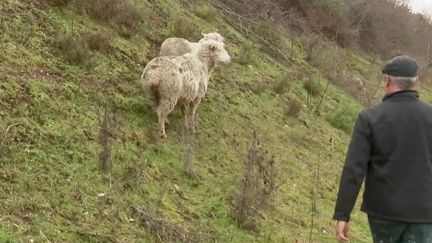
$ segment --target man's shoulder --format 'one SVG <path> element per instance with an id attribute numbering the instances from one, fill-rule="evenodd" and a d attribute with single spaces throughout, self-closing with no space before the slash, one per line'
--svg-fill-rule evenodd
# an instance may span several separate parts
<path id="1" fill-rule="evenodd" d="M 396 111 L 400 110 L 400 107 L 399 107 L 393 103 L 387 102 L 382 102 L 378 104 L 364 109 L 358 114 L 361 116 L 368 117 L 383 113 L 388 113 L 385 111 L 387 111 L 391 110 Z M 432 115 L 432 104 L 427 103 L 421 100 L 417 100 L 419 101 L 415 102 L 416 105 L 410 107 L 410 109 L 415 109 L 419 110 L 423 112 L 430 112 Z"/>
<path id="2" fill-rule="evenodd" d="M 369 107 L 364 108 L 361 112 L 360 110 L 359 116 L 361 116 L 366 117 L 382 110 L 385 110 L 384 103 L 379 103 L 379 104 Z"/>
<path id="3" fill-rule="evenodd" d="M 432 104 L 428 103 L 424 102 L 426 101 L 419 100 L 419 102 L 417 103 L 421 104 L 421 105 L 424 109 L 428 109 L 432 111 Z"/>

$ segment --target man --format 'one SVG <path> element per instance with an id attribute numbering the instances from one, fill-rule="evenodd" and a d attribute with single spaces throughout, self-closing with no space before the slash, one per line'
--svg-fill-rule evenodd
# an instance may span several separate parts
<path id="1" fill-rule="evenodd" d="M 368 215 L 370 229 L 375 243 L 397 243 L 401 242 L 424 243 L 432 243 L 432 106 L 420 101 L 418 93 L 415 89 L 418 79 L 417 74 L 418 66 L 415 60 L 406 56 L 398 56 L 387 62 L 383 67 L 384 81 L 386 94 L 381 103 L 374 107 L 362 111 L 358 116 L 353 132 L 341 178 L 335 210 L 333 218 L 337 220 L 336 233 L 339 242 L 348 242 L 348 222 L 362 183 L 365 177 L 365 188 L 361 210 Z"/>

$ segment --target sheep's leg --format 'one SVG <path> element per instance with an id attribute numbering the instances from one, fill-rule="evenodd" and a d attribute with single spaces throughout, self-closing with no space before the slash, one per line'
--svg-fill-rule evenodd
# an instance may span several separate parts
<path id="1" fill-rule="evenodd" d="M 188 133 L 189 133 L 190 129 L 189 122 L 190 104 L 186 103 L 184 105 L 183 103 L 181 109 L 183 118 L 184 126 L 184 131 Z"/>
<path id="2" fill-rule="evenodd" d="M 158 110 L 157 109 L 158 120 L 159 128 L 160 138 L 166 138 L 165 125 L 166 116 L 162 111 Z"/>
<path id="3" fill-rule="evenodd" d="M 196 131 L 195 124 L 195 117 L 197 108 L 201 101 L 201 98 L 199 98 L 195 99 L 192 103 L 192 107 L 190 113 L 191 128 L 193 133 L 197 132 Z"/>
<path id="4" fill-rule="evenodd" d="M 166 138 L 165 123 L 167 120 L 168 115 L 172 112 L 176 104 L 176 100 L 162 100 L 156 110 L 158 117 L 159 127 L 160 133 L 160 137 L 163 138 L 161 139 Z"/>

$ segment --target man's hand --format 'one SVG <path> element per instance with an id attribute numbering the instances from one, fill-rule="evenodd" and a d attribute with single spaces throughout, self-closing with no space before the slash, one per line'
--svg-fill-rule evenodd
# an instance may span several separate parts
<path id="1" fill-rule="evenodd" d="M 337 221 L 336 230 L 336 236 L 340 243 L 341 242 L 347 242 L 349 239 L 348 240 L 349 223 L 345 221 Z"/>

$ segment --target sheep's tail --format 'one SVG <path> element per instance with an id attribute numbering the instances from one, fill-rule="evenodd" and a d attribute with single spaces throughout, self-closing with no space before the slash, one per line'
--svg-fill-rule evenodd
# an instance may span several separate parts
<path id="1" fill-rule="evenodd" d="M 160 100 L 160 94 L 157 85 L 153 85 L 150 87 L 149 94 L 149 98 L 152 105 L 155 109 L 159 106 Z"/>
<path id="2" fill-rule="evenodd" d="M 156 109 L 159 106 L 160 100 L 159 83 L 158 85 L 157 79 L 153 78 L 145 71 L 144 71 L 141 77 L 141 83 L 144 91 L 149 100 L 151 106 Z"/>

